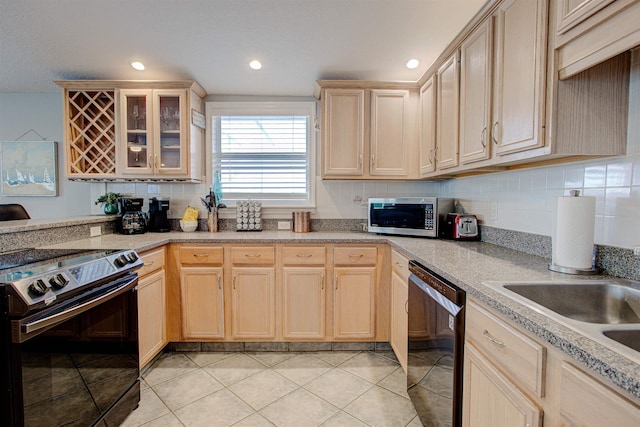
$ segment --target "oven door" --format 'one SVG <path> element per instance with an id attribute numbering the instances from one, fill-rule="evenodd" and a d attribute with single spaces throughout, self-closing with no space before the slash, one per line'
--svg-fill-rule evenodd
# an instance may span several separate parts
<path id="1" fill-rule="evenodd" d="M 412 273 L 409 280 L 408 315 L 408 347 L 407 392 L 423 425 L 428 426 L 446 426 L 461 427 L 462 413 L 462 380 L 464 333 L 464 301 L 454 303 Z M 455 290 L 458 296 L 465 291 Z"/>
<path id="2" fill-rule="evenodd" d="M 118 425 L 139 402 L 139 385 L 137 303 L 137 274 L 132 274 L 95 288 L 77 297 L 26 318 L 12 321 L 10 353 L 11 398 L 7 412 L 13 415 L 8 424 L 14 426 L 61 426 Z"/>

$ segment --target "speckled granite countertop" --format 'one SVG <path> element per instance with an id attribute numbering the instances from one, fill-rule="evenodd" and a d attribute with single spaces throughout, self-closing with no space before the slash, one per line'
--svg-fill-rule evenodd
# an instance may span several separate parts
<path id="1" fill-rule="evenodd" d="M 4 234 L 38 230 L 45 229 L 68 227 L 74 225 L 78 225 L 95 224 L 115 221 L 115 217 L 108 217 L 104 215 L 98 215 L 94 216 L 84 216 L 48 219 L 34 219 L 22 220 L 0 221 L 0 234 Z"/>
<path id="2" fill-rule="evenodd" d="M 484 284 L 487 281 L 517 281 L 580 280 L 591 277 L 569 275 L 548 271 L 546 259 L 490 244 L 479 242 L 457 242 L 441 240 L 387 236 L 364 233 L 328 233 L 324 232 L 294 233 L 287 231 L 264 231 L 253 233 L 223 232 L 218 233 L 194 232 L 149 233 L 133 236 L 113 234 L 46 246 L 50 248 L 103 249 L 133 249 L 141 251 L 174 242 L 239 243 L 387 243 L 411 259 L 416 259 L 438 274 L 464 289 L 469 295 L 495 309 L 537 336 L 542 340 L 568 354 L 582 365 L 609 379 L 623 390 L 640 399 L 640 353 L 633 359 L 625 356 L 556 321 L 548 316 L 530 308 Z"/>

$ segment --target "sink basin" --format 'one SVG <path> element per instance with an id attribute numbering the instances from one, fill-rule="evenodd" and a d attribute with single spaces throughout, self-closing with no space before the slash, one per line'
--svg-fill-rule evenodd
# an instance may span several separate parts
<path id="1" fill-rule="evenodd" d="M 640 289 L 608 282 L 600 283 L 583 283 L 574 284 L 564 283 L 560 284 L 554 283 L 529 283 L 505 284 L 504 288 L 522 296 L 560 315 L 579 321 L 602 324 L 615 324 L 640 323 Z"/>
<path id="2" fill-rule="evenodd" d="M 640 330 L 606 330 L 602 332 L 605 336 L 615 341 L 639 352 L 640 352 Z"/>

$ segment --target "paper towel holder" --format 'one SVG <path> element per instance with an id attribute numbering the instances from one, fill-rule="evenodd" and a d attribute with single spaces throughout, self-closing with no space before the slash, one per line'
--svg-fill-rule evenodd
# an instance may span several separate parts
<path id="1" fill-rule="evenodd" d="M 547 268 L 552 271 L 568 274 L 581 275 L 596 275 L 601 273 L 601 269 L 596 267 L 588 268 L 579 268 L 567 267 L 549 263 Z M 570 196 L 575 197 L 580 197 L 580 190 L 570 190 Z M 596 248 L 594 245 L 594 260 L 596 255 Z"/>

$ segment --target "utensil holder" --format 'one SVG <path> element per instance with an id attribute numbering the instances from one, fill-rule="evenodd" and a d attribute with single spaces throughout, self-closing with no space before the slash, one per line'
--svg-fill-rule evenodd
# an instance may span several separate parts
<path id="1" fill-rule="evenodd" d="M 210 211 L 208 212 L 207 217 L 207 222 L 208 232 L 217 232 L 219 231 L 218 224 L 218 213 L 217 208 L 216 210 Z"/>
<path id="2" fill-rule="evenodd" d="M 293 211 L 292 214 L 292 221 L 291 225 L 292 225 L 291 231 L 296 232 L 311 232 L 311 212 L 307 211 Z"/>

